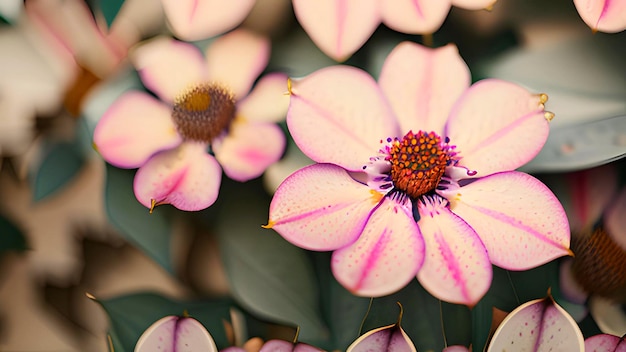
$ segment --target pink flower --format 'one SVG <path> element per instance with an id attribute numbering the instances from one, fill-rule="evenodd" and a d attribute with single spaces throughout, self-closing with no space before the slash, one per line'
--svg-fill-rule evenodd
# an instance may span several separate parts
<path id="1" fill-rule="evenodd" d="M 215 40 L 206 52 L 206 60 L 193 45 L 166 38 L 159 38 L 136 49 L 134 63 L 144 84 L 159 97 L 160 101 L 143 92 L 131 91 L 124 94 L 108 109 L 99 122 L 94 132 L 94 143 L 105 160 L 120 168 L 139 168 L 134 181 L 134 191 L 139 202 L 152 210 L 156 205 L 171 204 L 179 209 L 191 211 L 207 208 L 217 199 L 222 170 L 232 179 L 246 181 L 261 175 L 267 167 L 279 159 L 285 147 L 285 138 L 281 130 L 273 122 L 283 117 L 287 107 L 287 98 L 284 94 L 287 77 L 281 73 L 269 74 L 261 78 L 252 92 L 248 94 L 253 83 L 269 61 L 269 40 L 242 30 L 237 30 Z"/>
<path id="2" fill-rule="evenodd" d="M 226 1 L 220 0 L 162 0 L 164 11 L 174 34 L 178 37 L 185 40 L 196 40 L 203 39 L 224 33 L 232 29 L 241 23 L 249 13 L 257 0 L 230 0 Z"/>
<path id="3" fill-rule="evenodd" d="M 611 33 L 622 31 L 626 29 L 626 0 L 574 0 L 575 7 L 583 20 L 592 30 Z"/>
<path id="4" fill-rule="evenodd" d="M 344 61 L 360 48 L 373 33 L 382 21 L 387 27 L 400 32 L 411 34 L 430 34 L 438 30 L 444 21 L 452 5 L 468 9 L 477 10 L 491 7 L 497 0 L 314 0 L 293 0 L 294 11 L 299 22 L 315 44 L 327 55 L 338 61 Z"/>
<path id="5" fill-rule="evenodd" d="M 434 50 L 407 41 L 398 45 L 386 59 L 378 83 L 362 70 L 346 66 L 327 67 L 292 83 L 287 123 L 294 140 L 306 155 L 318 163 L 295 172 L 278 187 L 271 204 L 268 225 L 293 244 L 310 250 L 333 251 L 331 268 L 338 281 L 355 294 L 366 296 L 386 295 L 402 288 L 415 276 L 430 293 L 445 301 L 474 305 L 489 288 L 492 276 L 491 263 L 510 270 L 526 270 L 569 253 L 569 227 L 563 208 L 549 189 L 533 177 L 513 170 L 531 159 L 545 143 L 552 114 L 544 111 L 545 94 L 532 94 L 515 84 L 493 79 L 480 81 L 470 87 L 470 73 L 453 44 Z"/>

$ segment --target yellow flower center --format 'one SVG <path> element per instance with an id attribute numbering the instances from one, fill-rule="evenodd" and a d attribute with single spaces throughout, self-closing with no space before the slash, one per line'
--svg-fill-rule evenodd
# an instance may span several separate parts
<path id="1" fill-rule="evenodd" d="M 440 181 L 450 160 L 450 156 L 443 144 L 442 145 L 441 137 L 433 132 L 426 132 L 420 131 L 416 134 L 411 131 L 401 139 L 397 139 L 392 142 L 389 152 L 390 154 L 389 161 L 391 164 L 390 174 L 395 188 L 404 192 L 413 198 L 417 198 L 435 189 Z"/>
<path id="2" fill-rule="evenodd" d="M 183 93 L 175 100 L 172 115 L 173 120 L 180 135 L 186 140 L 196 141 L 210 143 L 223 131 L 228 127 L 235 116 L 236 108 L 233 94 L 227 89 L 219 85 L 213 84 L 201 84 L 191 88 Z"/>

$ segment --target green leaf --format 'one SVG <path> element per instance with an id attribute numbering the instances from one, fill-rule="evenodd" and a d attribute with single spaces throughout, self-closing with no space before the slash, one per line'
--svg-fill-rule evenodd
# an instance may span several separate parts
<path id="1" fill-rule="evenodd" d="M 23 235 L 22 231 L 14 224 L 4 216 L 0 215 L 0 254 L 7 251 L 24 251 L 28 248 L 25 237 Z"/>
<path id="2" fill-rule="evenodd" d="M 125 238 L 138 247 L 169 272 L 173 272 L 171 260 L 170 246 L 172 229 L 168 206 L 160 206 L 152 213 L 136 200 L 133 189 L 133 182 L 135 170 L 127 170 L 119 169 L 107 164 L 106 168 L 105 205 L 108 216 L 111 222 Z"/>
<path id="3" fill-rule="evenodd" d="M 198 301 L 177 301 L 152 293 L 138 293 L 105 300 L 94 299 L 103 307 L 109 317 L 110 323 L 109 333 L 115 352 L 131 352 L 142 333 L 156 321 L 166 316 L 175 315 L 181 316 L 186 312 L 192 317 L 201 322 L 211 334 L 219 348 L 224 348 L 229 345 L 223 321 L 230 321 L 230 308 L 234 305 L 230 299 L 218 299 Z"/>
<path id="4" fill-rule="evenodd" d="M 98 3 L 100 9 L 106 21 L 108 27 L 110 28 L 113 22 L 124 3 L 125 0 L 99 0 Z"/>
<path id="5" fill-rule="evenodd" d="M 222 258 L 234 297 L 243 307 L 261 318 L 278 323 L 300 327 L 299 341 L 315 345 L 328 339 L 328 332 L 321 317 L 319 304 L 318 289 L 312 265 L 305 251 L 288 243 L 274 231 L 261 228 L 262 224 L 267 223 L 268 216 L 269 200 L 267 196 L 255 193 L 254 185 L 249 183 L 232 186 L 238 191 L 228 192 L 227 187 L 223 187 L 220 196 L 223 201 L 220 209 L 216 227 Z"/>
<path id="6" fill-rule="evenodd" d="M 56 192 L 72 180 L 82 167 L 84 163 L 84 157 L 81 152 L 79 146 L 73 142 L 60 142 L 50 145 L 45 145 L 42 149 L 43 155 L 40 163 L 31 178 L 33 193 L 33 197 L 35 201 L 40 201 Z"/>

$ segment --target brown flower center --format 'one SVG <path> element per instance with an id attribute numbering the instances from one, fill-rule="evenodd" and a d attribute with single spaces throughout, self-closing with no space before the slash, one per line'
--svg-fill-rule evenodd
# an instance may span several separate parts
<path id="1" fill-rule="evenodd" d="M 235 116 L 235 101 L 232 93 L 224 87 L 214 84 L 200 84 L 190 89 L 185 92 L 175 100 L 172 114 L 178 133 L 186 140 L 196 141 L 209 143 L 223 131 L 227 128 Z"/>
<path id="2" fill-rule="evenodd" d="M 413 198 L 417 198 L 435 189 L 440 181 L 450 160 L 450 156 L 443 144 L 440 136 L 433 132 L 426 132 L 420 131 L 416 134 L 411 131 L 401 139 L 393 141 L 389 151 L 390 155 L 391 170 L 390 172 L 395 188 L 404 192 Z"/>

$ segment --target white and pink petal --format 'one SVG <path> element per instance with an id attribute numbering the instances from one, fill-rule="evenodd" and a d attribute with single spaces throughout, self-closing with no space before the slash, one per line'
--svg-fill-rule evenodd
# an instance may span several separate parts
<path id="1" fill-rule="evenodd" d="M 210 81 L 222 84 L 232 91 L 236 99 L 242 99 L 247 95 L 255 81 L 268 64 L 270 53 L 270 42 L 268 38 L 247 30 L 238 29 L 216 39 L 206 50 L 206 60 L 208 67 L 208 78 Z"/>
<path id="2" fill-rule="evenodd" d="M 392 29 L 403 33 L 416 34 L 431 34 L 438 30 L 443 23 L 450 9 L 451 5 L 450 0 L 440 0 L 436 1 L 428 0 L 384 0 L 380 2 L 383 24 Z"/>
<path id="3" fill-rule="evenodd" d="M 491 285 L 492 273 L 492 266 L 486 249 L 475 231 L 464 221 L 449 210 L 440 198 L 418 201 L 418 209 L 420 216 L 418 225 L 423 236 L 426 247 L 426 253 L 424 263 L 417 276 L 422 286 L 434 296 L 442 300 L 453 303 L 466 305 L 472 307 L 483 297 Z"/>
<path id="4" fill-rule="evenodd" d="M 169 22 L 175 35 L 180 38 L 187 41 L 192 41 L 199 40 L 215 36 L 225 32 L 239 25 L 245 18 L 251 10 L 255 3 L 255 0 L 231 0 L 227 1 L 219 0 L 162 0 L 163 8 Z"/>
<path id="5" fill-rule="evenodd" d="M 527 163 L 541 150 L 548 136 L 549 127 L 544 105 L 548 97 L 544 94 L 533 94 L 524 88 L 513 83 L 495 79 L 485 79 L 471 86 L 460 98 L 452 110 L 446 128 L 446 135 L 451 139 L 451 144 L 456 145 L 461 157 L 460 165 L 477 172 L 476 177 L 486 176 L 496 172 L 513 170 Z"/>
<path id="6" fill-rule="evenodd" d="M 386 59 L 379 78 L 379 84 L 395 113 L 403 132 L 422 130 L 428 132 L 432 131 L 443 136 L 443 129 L 453 106 L 461 95 L 470 85 L 470 71 L 458 52 L 457 47 L 451 44 L 437 49 L 428 48 L 415 43 L 403 42 L 396 46 Z"/>
<path id="7" fill-rule="evenodd" d="M 600 31 L 610 33 L 619 32 L 626 29 L 626 1 L 620 0 L 574 0 L 575 7 L 583 20 L 587 25 L 595 31 Z"/>
<path id="8" fill-rule="evenodd" d="M 207 208 L 214 203 L 217 198 L 221 181 L 221 168 L 215 158 L 206 152 L 206 145 L 199 143 L 185 142 L 178 148 L 160 153 L 152 157 L 137 171 L 134 181 L 134 189 L 135 195 L 139 202 L 151 210 L 156 206 L 164 204 L 169 204 L 181 210 L 188 211 L 197 211 Z"/>
<path id="9" fill-rule="evenodd" d="M 382 196 L 368 187 L 353 180 L 345 170 L 335 165 L 329 164 L 314 164 L 297 171 L 285 179 L 280 185 L 276 191 L 270 205 L 268 227 L 274 229 L 288 241 L 299 247 L 312 250 L 334 250 L 353 243 L 360 235 L 372 211 Z"/>
<path id="10" fill-rule="evenodd" d="M 359 296 L 376 297 L 387 295 L 398 291 L 414 279 L 424 260 L 425 247 L 420 231 L 413 217 L 410 204 L 406 206 L 389 197 L 384 197 L 369 217 L 361 230 L 360 236 L 355 242 L 334 252 L 331 261 L 331 268 L 337 281 L 354 294 Z"/>
<path id="11" fill-rule="evenodd" d="M 131 60 L 138 71 L 141 79 L 145 86 L 156 94 L 165 102 L 172 103 L 176 97 L 195 84 L 205 82 L 207 78 L 207 72 L 204 59 L 200 50 L 191 44 L 164 37 L 158 37 L 140 46 L 132 53 Z"/>
<path id="12" fill-rule="evenodd" d="M 98 123 L 94 131 L 94 146 L 106 161 L 115 166 L 123 168 L 136 168 L 142 165 L 154 154 L 159 151 L 174 148 L 182 142 L 170 115 L 170 108 L 158 100 L 145 93 L 137 91 L 129 91 L 118 98 L 104 114 Z"/>
<path id="13" fill-rule="evenodd" d="M 626 342 L 623 337 L 621 338 L 617 336 L 609 334 L 598 334 L 600 335 L 595 335 L 588 338 L 584 341 L 584 350 L 587 352 L 626 352 Z"/>
<path id="14" fill-rule="evenodd" d="M 269 166 L 278 161 L 284 152 L 285 148 L 286 140 L 283 132 L 277 125 L 270 123 L 239 121 L 235 120 L 230 126 L 228 134 L 220 138 L 213 142 L 212 147 L 216 157 L 223 169 L 226 175 L 232 179 L 239 181 L 247 181 L 260 176 Z"/>
<path id="15" fill-rule="evenodd" d="M 250 93 L 243 99 L 238 102 L 237 107 L 237 114 L 246 120 L 257 122 L 278 122 L 285 119 L 287 110 L 289 105 L 288 82 L 288 77 L 282 73 L 271 73 L 261 77 Z"/>
<path id="16" fill-rule="evenodd" d="M 327 55 L 339 62 L 346 60 L 364 44 L 373 33 L 380 23 L 379 6 L 379 0 L 294 0 L 293 5 L 295 14 L 298 21 L 314 43 Z"/>
<path id="17" fill-rule="evenodd" d="M 375 156 L 382 145 L 382 141 L 389 137 L 398 137 L 399 131 L 395 118 L 378 85 L 370 75 L 360 69 L 340 65 L 323 68 L 302 79 L 292 82 L 290 104 L 287 116 L 287 123 L 291 134 L 299 148 L 309 157 L 317 162 L 337 164 L 351 171 L 360 171 L 370 157 Z"/>
<path id="18" fill-rule="evenodd" d="M 477 180 L 455 190 L 437 192 L 450 201 L 450 209 L 474 229 L 487 249 L 492 263 L 507 270 L 525 270 L 536 267 L 556 258 L 572 254 L 569 248 L 570 240 L 570 232 L 566 214 L 554 194 L 542 183 L 533 177 L 524 173 L 512 171 L 494 174 Z"/>
<path id="19" fill-rule="evenodd" d="M 218 350 L 212 337 L 203 325 L 198 321 L 192 318 L 186 317 L 168 316 L 159 320 L 150 326 L 140 337 L 134 349 L 135 352 L 174 351 L 190 350 L 212 352 L 217 352 Z"/>

